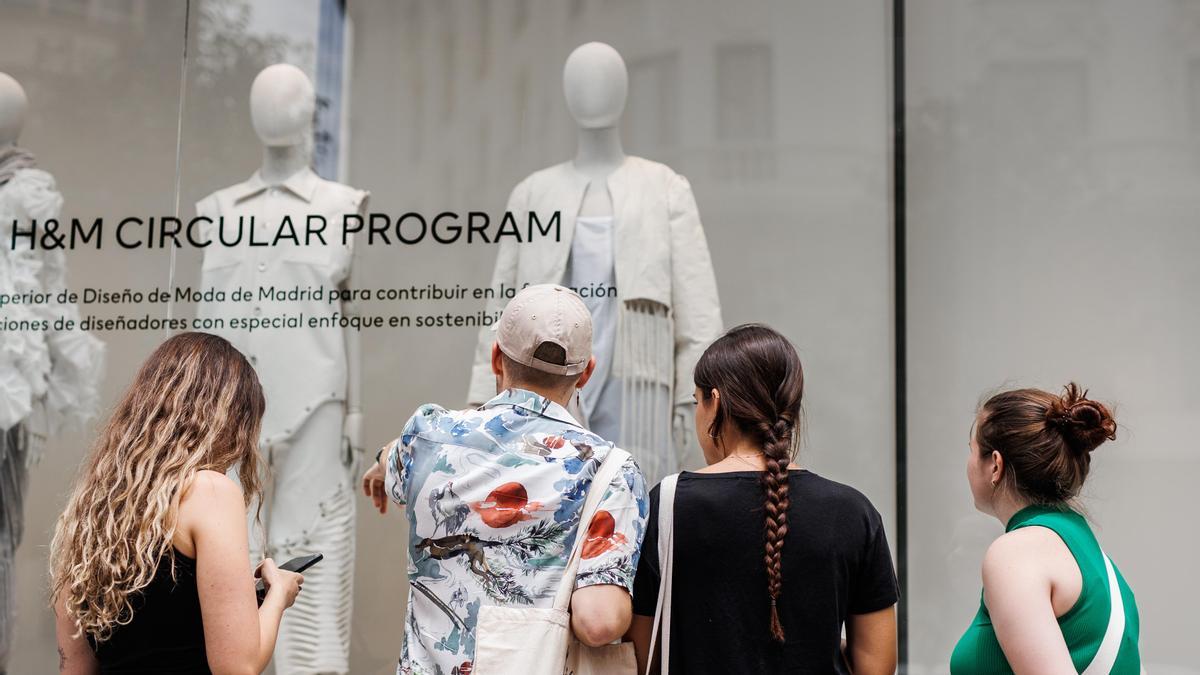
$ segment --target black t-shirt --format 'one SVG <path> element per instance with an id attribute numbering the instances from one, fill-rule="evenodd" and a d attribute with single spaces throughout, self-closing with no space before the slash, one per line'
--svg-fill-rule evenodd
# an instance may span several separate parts
<path id="1" fill-rule="evenodd" d="M 705 473 L 683 472 L 678 479 L 675 501 L 670 671 L 672 675 L 706 673 L 850 673 L 841 653 L 841 631 L 847 616 L 885 609 L 898 601 L 898 586 L 881 518 L 869 500 L 856 490 L 804 470 L 791 471 L 788 530 L 782 551 L 782 590 L 777 605 L 786 638 L 785 644 L 776 643 L 769 634 L 769 601 L 764 553 L 765 539 L 764 491 L 759 472 Z M 654 616 L 660 577 L 658 546 L 659 487 L 652 489 L 650 515 L 634 587 L 633 612 L 645 616 Z"/>

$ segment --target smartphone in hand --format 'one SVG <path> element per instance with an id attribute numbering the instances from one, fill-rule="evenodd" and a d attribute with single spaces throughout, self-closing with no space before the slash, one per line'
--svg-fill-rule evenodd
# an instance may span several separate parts
<path id="1" fill-rule="evenodd" d="M 323 554 L 317 552 L 316 554 L 301 556 L 291 559 L 279 566 L 279 569 L 298 573 L 302 573 L 323 559 Z M 267 590 L 264 580 L 260 578 L 257 580 L 256 587 L 257 602 L 260 607 L 264 601 Z"/>

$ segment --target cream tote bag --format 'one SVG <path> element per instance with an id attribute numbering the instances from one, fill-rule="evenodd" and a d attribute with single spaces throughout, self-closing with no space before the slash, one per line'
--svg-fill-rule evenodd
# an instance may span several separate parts
<path id="1" fill-rule="evenodd" d="M 649 675 L 653 664 L 656 643 L 659 649 L 660 663 L 660 675 L 668 675 L 669 665 L 670 622 L 673 570 L 673 539 L 674 501 L 677 481 L 679 474 L 673 474 L 664 478 L 659 485 L 658 552 L 660 571 L 660 583 L 649 653 L 645 675 Z"/>
<path id="2" fill-rule="evenodd" d="M 569 608 L 584 540 L 593 517 L 606 490 L 629 455 L 623 450 L 612 448 L 595 475 L 585 500 L 577 534 L 552 608 L 540 608 L 488 605 L 481 607 L 476 628 L 476 648 L 472 675 L 637 675 L 636 659 L 632 643 L 619 643 L 593 648 L 580 643 L 571 633 Z"/>

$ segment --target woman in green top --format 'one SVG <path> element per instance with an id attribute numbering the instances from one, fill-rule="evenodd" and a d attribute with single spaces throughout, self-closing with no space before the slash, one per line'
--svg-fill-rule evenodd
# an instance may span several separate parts
<path id="1" fill-rule="evenodd" d="M 1100 547 L 1085 518 L 1069 506 L 1087 477 L 1091 452 L 1106 440 L 1115 439 L 1116 423 L 1107 407 L 1087 398 L 1087 392 L 1070 383 L 1061 397 L 1035 388 L 1003 392 L 988 399 L 979 409 L 971 438 L 967 473 L 976 508 L 1005 522 L 1007 532 L 990 545 L 983 562 L 983 589 L 980 610 L 952 653 L 952 675 L 1100 673 L 1139 674 L 1139 618 L 1132 591 Z"/>

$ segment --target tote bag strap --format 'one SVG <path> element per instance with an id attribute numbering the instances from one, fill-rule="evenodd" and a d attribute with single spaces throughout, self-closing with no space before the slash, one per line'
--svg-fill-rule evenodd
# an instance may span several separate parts
<path id="1" fill-rule="evenodd" d="M 1112 670 L 1117 658 L 1125 631 L 1125 615 L 1123 599 L 1114 567 L 1107 553 L 1100 551 L 1105 563 L 1110 597 L 1110 613 L 1107 627 L 1098 650 L 1082 675 L 1108 675 Z"/>
<path id="2" fill-rule="evenodd" d="M 673 474 L 664 478 L 659 485 L 658 543 L 658 555 L 660 570 L 660 583 L 650 646 L 650 656 L 647 661 L 646 675 L 649 674 L 656 642 L 659 646 L 660 662 L 660 675 L 667 675 L 669 668 L 672 582 L 673 576 L 673 538 L 674 504 L 677 481 L 679 474 Z M 658 638 L 661 629 L 661 642 Z"/>
<path id="3" fill-rule="evenodd" d="M 593 476 L 583 507 L 574 542 L 553 606 L 558 609 L 567 610 L 574 590 L 577 570 L 584 542 L 592 520 L 610 484 L 629 456 L 626 451 L 612 447 Z"/>

